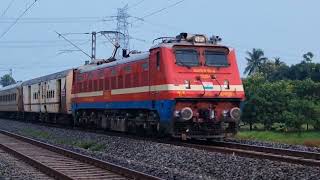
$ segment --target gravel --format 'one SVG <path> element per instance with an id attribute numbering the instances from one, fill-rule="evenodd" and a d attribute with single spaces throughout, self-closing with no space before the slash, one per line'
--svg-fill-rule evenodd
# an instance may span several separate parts
<path id="1" fill-rule="evenodd" d="M 0 120 L 0 128 L 23 135 L 35 138 L 39 140 L 57 145 L 61 147 L 88 155 L 129 168 L 166 179 L 319 179 L 320 175 L 320 168 L 285 163 L 266 160 L 255 159 L 198 150 L 190 148 L 164 144 L 141 140 L 137 140 L 121 137 L 110 136 L 73 130 L 55 128 L 32 124 L 6 120 Z"/>
<path id="2" fill-rule="evenodd" d="M 277 148 L 287 149 L 300 151 L 304 151 L 315 152 L 320 153 L 320 148 L 315 147 L 311 147 L 300 145 L 295 145 L 285 144 L 274 142 L 259 141 L 255 140 L 251 140 L 235 139 L 229 139 L 228 142 L 232 142 L 251 145 L 263 146 Z"/>
<path id="3" fill-rule="evenodd" d="M 45 179 L 53 179 L 48 176 L 42 173 L 41 172 L 25 163 L 9 154 L 0 149 L 0 179 L 9 179 L 26 180 Z"/>

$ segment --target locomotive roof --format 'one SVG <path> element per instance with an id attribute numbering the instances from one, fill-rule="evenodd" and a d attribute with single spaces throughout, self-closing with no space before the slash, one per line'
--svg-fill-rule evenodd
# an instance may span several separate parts
<path id="1" fill-rule="evenodd" d="M 14 84 L 0 88 L 0 91 L 4 91 L 13 89 L 21 86 L 22 82 L 21 82 Z"/>
<path id="2" fill-rule="evenodd" d="M 175 46 L 187 46 L 204 47 L 219 47 L 231 49 L 231 48 L 228 47 L 223 45 L 218 44 L 204 43 L 194 43 L 183 41 L 181 42 L 164 43 L 160 43 L 155 45 L 150 48 L 151 49 L 153 49 L 161 47 L 171 48 Z"/>
<path id="3" fill-rule="evenodd" d="M 52 74 L 40 77 L 26 81 L 22 83 L 23 86 L 35 84 L 45 81 L 56 79 L 59 79 L 64 77 L 73 69 L 69 69 L 67 70 L 66 70 Z"/>
<path id="4" fill-rule="evenodd" d="M 146 52 L 142 53 L 129 55 L 131 56 L 127 58 L 123 57 L 112 62 L 103 64 L 101 65 L 95 65 L 97 64 L 90 65 L 86 65 L 78 68 L 81 74 L 82 73 L 87 72 L 104 68 L 109 67 L 115 66 L 121 64 L 125 64 L 127 63 L 136 61 L 146 59 L 148 58 L 150 53 L 149 52 Z"/>
<path id="5" fill-rule="evenodd" d="M 137 54 L 133 54 L 129 57 L 123 57 L 112 62 L 99 65 L 94 64 L 86 65 L 79 67 L 78 69 L 80 73 L 83 73 L 92 71 L 97 70 L 108 67 L 112 67 L 121 64 L 125 64 L 127 63 L 145 59 L 149 58 L 150 52 L 145 52 L 143 53 Z M 186 46 L 205 47 L 217 47 L 226 48 L 230 50 L 232 49 L 226 46 L 207 43 L 200 43 L 180 42 L 175 42 L 173 43 L 160 43 L 156 45 L 151 47 L 150 50 L 162 47 L 171 48 L 175 46 Z"/>

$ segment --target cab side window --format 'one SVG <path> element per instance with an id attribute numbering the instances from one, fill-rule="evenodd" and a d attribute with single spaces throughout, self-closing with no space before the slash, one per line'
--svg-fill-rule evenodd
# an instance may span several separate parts
<path id="1" fill-rule="evenodd" d="M 160 63 L 161 57 L 160 52 L 159 50 L 156 54 L 156 64 L 157 70 L 160 70 Z"/>

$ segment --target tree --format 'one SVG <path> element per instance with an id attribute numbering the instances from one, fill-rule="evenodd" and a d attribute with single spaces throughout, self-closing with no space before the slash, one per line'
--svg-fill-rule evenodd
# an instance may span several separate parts
<path id="1" fill-rule="evenodd" d="M 274 64 L 276 63 L 271 60 L 267 60 L 263 63 L 262 63 L 259 69 L 259 72 L 262 73 L 267 80 L 270 80 L 270 78 L 272 75 L 273 74 L 274 74 L 276 70 L 277 72 L 277 66 Z"/>
<path id="2" fill-rule="evenodd" d="M 257 116 L 257 104 L 256 106 L 257 98 L 256 93 L 259 89 L 261 85 L 265 83 L 265 79 L 264 78 L 260 73 L 257 73 L 243 80 L 243 82 L 245 89 L 246 96 L 246 100 L 243 104 L 243 106 L 242 120 L 245 124 L 249 124 L 250 130 L 253 130 L 253 124 L 257 123 L 259 122 Z"/>
<path id="3" fill-rule="evenodd" d="M 312 61 L 312 59 L 314 56 L 312 52 L 308 52 L 305 54 L 303 54 L 303 62 L 311 63 Z"/>
<path id="4" fill-rule="evenodd" d="M 268 60 L 266 59 L 268 58 L 264 57 L 264 53 L 261 49 L 257 49 L 253 48 L 252 52 L 247 51 L 247 53 L 248 57 L 246 57 L 247 63 L 247 67 L 245 69 L 244 74 L 246 74 L 250 75 L 254 73 L 258 72 L 262 65 L 263 64 Z"/>
<path id="5" fill-rule="evenodd" d="M 281 62 L 281 58 L 279 57 L 274 57 L 274 63 L 276 67 L 285 66 L 287 65 L 282 61 Z"/>
<path id="6" fill-rule="evenodd" d="M 7 74 L 3 76 L 2 76 L 0 80 L 0 84 L 4 87 L 12 84 L 14 84 L 17 82 L 13 79 L 14 78 L 10 76 L 12 75 Z"/>
<path id="7" fill-rule="evenodd" d="M 275 64 L 276 66 L 280 66 L 282 62 L 281 63 L 280 57 L 276 57 L 274 58 Z"/>

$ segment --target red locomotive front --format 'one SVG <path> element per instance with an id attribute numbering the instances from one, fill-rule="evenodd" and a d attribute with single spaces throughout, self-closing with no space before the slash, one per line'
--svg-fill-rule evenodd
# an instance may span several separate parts
<path id="1" fill-rule="evenodd" d="M 159 91 L 155 92 L 156 99 L 170 99 L 174 100 L 173 115 L 172 120 L 169 125 L 173 136 L 177 137 L 194 138 L 211 138 L 224 137 L 226 133 L 236 134 L 241 115 L 240 104 L 244 98 L 244 91 L 237 65 L 235 54 L 234 50 L 224 46 L 217 45 L 218 37 L 214 37 L 209 40 L 203 35 L 192 35 L 183 33 L 175 39 L 165 40 L 159 47 L 155 47 L 151 52 L 156 52 L 158 57 L 163 62 L 164 70 L 153 77 L 155 79 L 153 86 L 158 85 L 164 86 L 167 91 Z"/>

